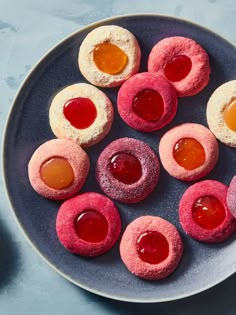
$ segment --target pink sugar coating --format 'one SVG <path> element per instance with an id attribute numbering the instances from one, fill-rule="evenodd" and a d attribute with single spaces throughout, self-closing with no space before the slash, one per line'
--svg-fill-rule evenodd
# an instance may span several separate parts
<path id="1" fill-rule="evenodd" d="M 31 158 L 28 165 L 28 173 L 30 182 L 34 190 L 41 195 L 46 198 L 50 199 L 59 200 L 68 198 L 76 194 L 82 187 L 87 177 L 90 167 L 90 163 L 89 158 L 86 152 L 78 145 L 72 141 L 64 139 L 53 139 L 44 143 L 36 149 Z M 69 187 L 59 190 L 53 189 L 49 187 L 45 184 L 41 178 L 40 173 L 40 169 L 43 163 L 53 157 L 60 157 L 65 158 L 69 162 L 73 169 L 74 173 L 74 181 Z"/>
<path id="2" fill-rule="evenodd" d="M 236 218 L 236 176 L 234 176 L 231 181 L 227 192 L 227 205 L 232 215 Z"/>
<path id="3" fill-rule="evenodd" d="M 92 192 L 88 192 L 71 198 L 65 201 L 61 206 L 58 212 L 56 220 L 56 231 L 59 239 L 63 246 L 69 251 L 75 254 L 91 257 L 101 255 L 111 249 L 116 242 L 120 234 L 121 228 L 121 219 L 118 210 L 112 201 L 106 197 L 100 194 Z M 80 214 L 87 209 L 95 210 L 104 215 L 108 223 L 108 232 L 106 237 L 103 241 L 95 243 L 86 242 L 78 237 L 75 228 L 75 222 Z"/>
<path id="4" fill-rule="evenodd" d="M 145 143 L 139 140 L 131 138 L 120 138 L 110 143 L 103 151 L 98 158 L 96 168 L 96 178 L 102 190 L 111 198 L 126 203 L 136 203 L 144 199 L 153 191 L 157 184 L 159 177 L 160 165 L 157 157 L 153 150 Z M 109 169 L 108 166 L 113 155 L 118 152 L 125 152 L 134 155 L 138 159 L 141 164 L 142 170 L 142 177 L 136 182 L 129 185 L 123 183 L 114 178 Z"/>
<path id="5" fill-rule="evenodd" d="M 228 187 L 222 183 L 214 180 L 206 180 L 194 184 L 187 189 L 184 193 L 180 201 L 179 206 L 179 219 L 182 226 L 186 233 L 193 238 L 199 241 L 210 243 L 215 243 L 223 241 L 227 239 L 236 229 L 236 221 L 231 214 L 227 206 L 226 199 Z M 222 203 L 225 208 L 225 213 L 226 215 L 224 221 L 217 227 L 213 229 L 209 230 L 203 228 L 196 223 L 192 216 L 192 208 L 196 200 L 204 196 L 214 196 Z"/>
<path id="6" fill-rule="evenodd" d="M 191 59 L 192 63 L 192 67 L 188 75 L 183 79 L 179 81 L 175 82 L 170 81 L 176 90 L 178 96 L 182 97 L 185 96 L 191 96 L 196 94 L 200 92 L 208 83 L 211 70 L 210 67 L 209 58 L 205 50 L 197 43 L 193 40 L 189 38 L 178 36 L 165 38 L 158 42 L 152 49 L 149 56 L 148 61 L 148 71 L 153 72 L 165 77 L 164 69 L 166 64 L 173 58 L 179 55 L 183 55 L 187 56 Z"/>
<path id="7" fill-rule="evenodd" d="M 168 173 L 172 176 L 183 181 L 190 181 L 199 179 L 206 175 L 214 168 L 216 164 L 218 159 L 219 151 L 218 143 L 213 133 L 207 128 L 199 124 L 191 123 L 185 123 L 171 129 L 164 134 L 160 141 L 159 148 L 159 152 L 161 161 L 163 166 Z M 173 150 L 175 145 L 179 140 L 184 138 L 191 138 L 195 139 L 201 143 L 204 148 L 205 152 L 205 162 L 200 166 L 192 170 L 187 170 L 178 164 L 175 160 L 173 156 Z"/>
<path id="8" fill-rule="evenodd" d="M 177 106 L 178 102 L 175 90 L 168 81 L 161 77 L 151 73 L 146 72 L 142 73 L 139 73 L 133 76 L 124 83 L 121 87 L 118 93 L 117 101 L 118 111 L 122 119 L 131 127 L 138 130 L 145 132 L 149 132 L 160 129 L 169 123 L 173 119 L 175 115 L 177 110 Z M 137 93 L 145 89 L 151 89 L 157 91 L 161 96 L 163 100 L 164 104 L 164 112 L 161 118 L 155 121 L 148 122 L 137 116 L 132 107 L 133 101 Z"/>
<path id="9" fill-rule="evenodd" d="M 144 216 L 138 218 L 129 224 L 123 234 L 120 244 L 120 252 L 121 258 L 128 269 L 132 273 L 141 278 L 149 280 L 156 280 L 164 278 L 170 275 L 177 267 L 181 259 L 183 252 L 183 243 L 180 235 L 178 231 L 174 225 L 167 221 L 159 217 L 149 216 Z M 156 231 L 162 234 L 167 239 L 169 246 L 169 254 L 167 258 L 163 261 L 158 264 L 150 264 L 141 260 L 136 250 L 136 242 L 138 237 L 142 234 L 148 231 Z"/>

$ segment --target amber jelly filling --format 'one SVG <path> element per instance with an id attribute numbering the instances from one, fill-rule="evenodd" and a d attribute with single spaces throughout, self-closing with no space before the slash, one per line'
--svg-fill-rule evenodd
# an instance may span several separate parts
<path id="1" fill-rule="evenodd" d="M 201 143 L 196 140 L 197 139 L 189 138 L 181 138 L 175 145 L 173 149 L 173 156 L 176 162 L 181 166 L 187 170 L 192 170 L 196 168 L 202 166 L 205 161 L 205 152 L 204 148 Z"/>
<path id="2" fill-rule="evenodd" d="M 108 223 L 104 215 L 95 210 L 91 209 L 82 212 L 78 217 L 75 223 L 75 229 L 77 234 L 79 238 L 87 242 L 94 243 L 100 242 L 104 241 L 107 235 L 108 231 Z"/>
<path id="3" fill-rule="evenodd" d="M 226 125 L 232 130 L 236 132 L 236 99 L 234 98 L 226 107 L 223 114 Z"/>
<path id="4" fill-rule="evenodd" d="M 136 249 L 139 256 L 142 261 L 152 264 L 157 264 L 163 261 L 168 257 L 169 253 L 169 245 L 167 240 L 164 236 L 164 235 L 156 231 L 146 231 L 137 238 L 136 243 Z"/>
<path id="5" fill-rule="evenodd" d="M 136 115 L 144 120 L 149 122 L 154 121 L 155 121 L 161 118 L 164 112 L 164 103 L 162 98 L 160 94 L 156 91 L 152 89 L 143 89 L 137 93 L 133 100 L 132 107 Z"/>
<path id="6" fill-rule="evenodd" d="M 141 164 L 137 158 L 133 155 L 128 153 L 123 152 L 119 152 L 112 156 L 109 163 L 110 172 L 111 172 L 114 178 L 125 184 L 132 184 L 136 182 L 141 178 L 142 174 L 142 168 Z"/>
<path id="7" fill-rule="evenodd" d="M 109 42 L 105 42 L 97 45 L 96 46 L 93 52 L 93 60 L 97 68 L 101 71 L 108 74 L 112 75 L 121 73 L 124 69 L 128 61 L 128 58 L 124 51 L 117 46 Z"/>
<path id="8" fill-rule="evenodd" d="M 41 166 L 40 171 L 40 175 L 43 182 L 49 187 L 53 189 L 60 190 L 64 189 L 68 187 L 73 183 L 74 179 L 74 172 L 72 167 L 68 161 L 64 158 L 60 157 L 52 157 L 52 158 L 44 162 Z"/>
<path id="9" fill-rule="evenodd" d="M 174 57 L 165 65 L 164 72 L 167 79 L 173 82 L 177 82 L 182 80 L 183 79 L 188 75 L 191 70 L 192 66 L 192 62 L 190 58 L 185 55 L 178 55 Z"/>
<path id="10" fill-rule="evenodd" d="M 210 195 L 208 196 L 203 196 L 196 200 L 192 208 L 192 216 L 195 222 L 201 227 L 208 230 L 211 230 L 218 227 L 220 225 L 221 225 L 224 220 L 226 215 L 224 206 L 223 205 L 216 197 Z"/>
<path id="11" fill-rule="evenodd" d="M 85 129 L 91 126 L 95 120 L 97 116 L 97 112 L 96 107 L 92 101 L 88 98 L 81 97 L 77 97 L 69 100 L 66 102 L 63 108 L 63 112 L 65 117 L 70 123 L 72 126 L 78 129 Z"/>

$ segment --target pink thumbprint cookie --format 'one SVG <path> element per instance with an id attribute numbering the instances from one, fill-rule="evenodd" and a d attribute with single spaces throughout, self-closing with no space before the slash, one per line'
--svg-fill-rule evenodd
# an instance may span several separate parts
<path id="1" fill-rule="evenodd" d="M 236 176 L 234 176 L 231 181 L 228 189 L 227 196 L 227 205 L 232 215 L 236 218 Z"/>
<path id="2" fill-rule="evenodd" d="M 152 149 L 142 141 L 131 138 L 121 138 L 112 142 L 103 150 L 98 159 L 96 167 L 96 177 L 99 185 L 105 194 L 114 199 L 126 203 L 135 203 L 144 199 L 153 191 L 157 184 L 159 177 L 159 172 L 160 168 L 158 158 Z"/>
<path id="3" fill-rule="evenodd" d="M 133 76 L 122 85 L 118 93 L 117 104 L 119 113 L 122 119 L 131 127 L 137 130 L 148 132 L 154 131 L 160 129 L 169 123 L 175 116 L 177 109 L 177 105 L 178 103 L 176 93 L 174 89 L 169 82 L 160 76 L 147 72 L 140 73 Z"/>
<path id="4" fill-rule="evenodd" d="M 78 145 L 72 141 L 63 139 L 53 139 L 44 143 L 36 149 L 31 158 L 28 165 L 28 173 L 30 182 L 35 191 L 44 197 L 50 199 L 60 200 L 68 198 L 76 194 L 82 187 L 88 175 L 90 164 L 87 153 Z"/>
<path id="5" fill-rule="evenodd" d="M 159 146 L 159 153 L 162 164 L 166 171 L 172 176 L 183 181 L 190 181 L 199 179 L 208 174 L 215 166 L 217 162 L 219 153 L 218 143 L 215 137 L 211 131 L 202 125 L 193 123 L 186 123 L 175 127 L 165 133 L 161 139 Z"/>
<path id="6" fill-rule="evenodd" d="M 227 206 L 226 200 L 228 187 L 222 183 L 214 180 L 206 180 L 194 184 L 185 191 L 179 203 L 179 220 L 185 232 L 193 238 L 199 241 L 211 243 L 215 243 L 223 241 L 233 234 L 236 228 L 236 221 L 231 214 Z"/>
<path id="7" fill-rule="evenodd" d="M 167 221 L 159 217 L 149 216 L 144 216 L 138 218 L 129 224 L 123 234 L 120 245 L 120 252 L 121 258 L 130 272 L 139 277 L 148 280 L 158 280 L 169 276 L 178 266 L 183 254 L 183 243 L 180 234 L 174 225 Z"/>
<path id="8" fill-rule="evenodd" d="M 88 192 L 66 200 L 61 206 L 58 212 L 56 220 L 56 229 L 58 237 L 62 245 L 69 251 L 75 254 L 92 257 L 103 254 L 112 248 L 116 242 L 120 234 L 121 228 L 121 219 L 118 210 L 112 201 L 106 197 L 100 194 L 92 192 Z"/>
<path id="9" fill-rule="evenodd" d="M 79 49 L 78 62 L 80 70 L 84 77 L 91 83 L 97 86 L 104 87 L 114 87 L 120 85 L 131 76 L 138 72 L 139 70 L 141 55 L 141 51 L 136 37 L 128 30 L 122 27 L 115 25 L 105 25 L 93 29 L 84 39 Z"/>
<path id="10" fill-rule="evenodd" d="M 72 140 L 83 147 L 89 147 L 101 141 L 109 133 L 113 120 L 113 109 L 112 104 L 108 97 L 104 93 L 94 86 L 84 83 L 78 83 L 66 87 L 56 94 L 52 101 L 49 112 L 49 118 L 51 129 L 57 138 L 63 138 Z"/>
<path id="11" fill-rule="evenodd" d="M 151 50 L 148 60 L 148 71 L 156 73 L 166 78 L 175 88 L 178 96 L 182 97 L 195 95 L 205 88 L 209 81 L 210 72 L 211 72 L 208 54 L 200 45 L 193 40 L 189 38 L 178 36 L 165 38 L 158 42 Z"/>

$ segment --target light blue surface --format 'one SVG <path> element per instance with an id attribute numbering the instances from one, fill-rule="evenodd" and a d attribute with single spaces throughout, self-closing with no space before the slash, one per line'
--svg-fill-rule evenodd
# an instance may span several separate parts
<path id="1" fill-rule="evenodd" d="M 207 27 L 225 37 L 236 45 L 235 25 L 236 15 L 236 1 L 203 0 L 193 1 L 153 0 L 139 1 L 115 0 L 89 1 L 84 0 L 78 1 L 73 0 L 61 1 L 0 0 L 0 89 L 1 93 L 0 104 L 0 120 L 1 136 L 4 127 L 8 111 L 15 94 L 22 81 L 34 64 L 55 44 L 69 34 L 92 22 L 111 16 L 132 13 L 157 13 L 175 16 L 190 20 Z M 0 315 L 59 314 L 140 314 L 144 313 L 166 315 L 209 314 L 236 315 L 236 277 L 233 276 L 216 287 L 196 296 L 175 302 L 145 305 L 124 303 L 113 301 L 96 296 L 76 287 L 64 279 L 48 266 L 33 250 L 17 226 L 6 198 L 1 179 L 0 222 Z"/>

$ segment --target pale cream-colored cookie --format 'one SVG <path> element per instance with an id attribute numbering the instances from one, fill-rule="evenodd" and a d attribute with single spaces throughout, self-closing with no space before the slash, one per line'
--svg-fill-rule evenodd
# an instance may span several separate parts
<path id="1" fill-rule="evenodd" d="M 97 86 L 104 87 L 112 87 L 121 85 L 126 80 L 139 71 L 141 52 L 138 42 L 134 35 L 126 29 L 115 25 L 107 25 L 98 27 L 93 30 L 86 36 L 81 45 L 79 50 L 78 61 L 80 70 L 83 75 L 88 81 Z M 100 44 L 111 44 L 116 46 L 125 54 L 127 58 L 123 65 L 118 72 L 113 74 L 102 71 L 100 69 L 96 64 L 94 60 L 94 53 L 99 46 Z M 114 72 L 116 72 L 116 65 L 112 65 L 116 58 L 116 53 L 113 53 L 108 56 L 107 66 L 103 64 L 104 68 L 112 66 Z M 122 58 L 117 51 L 118 55 L 117 59 L 120 61 Z M 104 48 L 102 54 L 108 48 Z M 107 56 L 105 52 L 103 56 Z M 105 59 L 103 63 L 107 63 Z"/>
<path id="2" fill-rule="evenodd" d="M 72 140 L 83 147 L 89 147 L 99 142 L 109 133 L 113 120 L 113 108 L 110 99 L 101 91 L 92 85 L 84 83 L 78 83 L 66 87 L 58 93 L 55 96 L 52 101 L 49 112 L 49 119 L 51 128 L 56 137 Z M 75 127 L 70 119 L 67 119 L 65 115 L 65 107 L 68 102 L 72 100 L 72 102 L 80 101 L 81 99 L 89 102 L 94 109 L 94 121 L 91 120 L 91 124 L 85 128 Z M 83 123 L 83 119 L 85 119 L 86 113 L 86 107 L 83 107 L 82 113 L 75 108 L 77 104 L 76 103 L 71 114 L 73 121 L 76 122 L 76 114 L 77 116 L 77 120 Z M 88 115 L 91 115 L 91 108 L 88 106 Z"/>
<path id="3" fill-rule="evenodd" d="M 236 131 L 232 130 L 227 124 L 225 117 L 225 111 L 231 103 L 233 108 L 236 104 L 233 105 L 236 99 L 236 80 L 232 80 L 225 83 L 218 87 L 213 93 L 209 99 L 206 112 L 208 125 L 211 130 L 220 141 L 227 145 L 232 147 L 236 147 Z M 233 114 L 233 110 L 230 114 L 231 116 L 231 120 L 236 120 L 236 110 Z"/>

